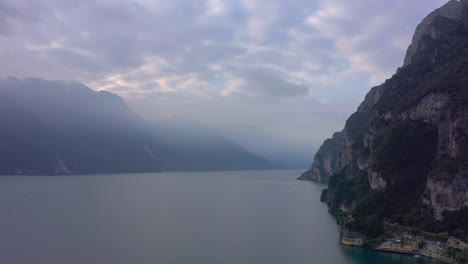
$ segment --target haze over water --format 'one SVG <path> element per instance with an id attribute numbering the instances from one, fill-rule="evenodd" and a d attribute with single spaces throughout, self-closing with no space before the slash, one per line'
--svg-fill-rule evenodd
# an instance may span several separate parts
<path id="1" fill-rule="evenodd" d="M 323 186 L 308 182 L 296 181 L 300 171 L 255 171 L 251 172 L 200 172 L 70 176 L 64 177 L 44 176 L 0 177 L 0 258 L 3 263 L 58 263 L 79 264 L 110 263 L 114 264 L 145 263 L 183 264 L 187 263 L 226 264 L 236 263 L 255 264 L 267 263 L 272 264 L 288 263 L 293 264 L 338 264 L 371 263 L 388 264 L 439 263 L 421 258 L 381 253 L 365 249 L 344 247 L 339 244 L 338 226 L 327 212 L 326 205 L 319 202 L 320 193 Z"/>

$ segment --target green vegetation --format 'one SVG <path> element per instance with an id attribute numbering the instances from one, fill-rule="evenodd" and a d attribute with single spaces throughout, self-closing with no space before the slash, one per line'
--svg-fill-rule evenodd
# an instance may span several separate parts
<path id="1" fill-rule="evenodd" d="M 437 129 L 423 122 L 412 121 L 399 123 L 389 126 L 375 141 L 377 142 L 374 152 L 377 157 L 377 162 L 374 166 L 391 185 L 383 191 L 375 191 L 371 190 L 365 173 L 349 167 L 330 179 L 328 192 L 331 192 L 328 203 L 331 211 L 336 213 L 341 205 L 352 206 L 352 213 L 345 222 L 347 228 L 361 231 L 371 238 L 376 239 L 385 234 L 383 219 L 387 218 L 406 226 L 418 227 L 422 221 L 418 210 L 423 192 L 427 174 L 433 166 L 435 157 L 435 149 L 437 141 Z M 359 173 L 363 174 L 352 178 L 345 177 L 346 175 Z"/>
<path id="2" fill-rule="evenodd" d="M 421 121 L 405 121 L 392 124 L 386 129 L 376 138 L 374 150 L 376 163 L 373 165 L 375 170 L 380 172 L 381 177 L 387 181 L 388 186 L 377 198 L 379 206 L 385 209 L 378 209 L 385 217 L 390 219 L 395 222 L 409 226 L 417 226 L 420 222 L 419 215 L 419 211 L 414 209 L 420 208 L 421 197 L 424 191 L 427 175 L 435 166 L 436 150 L 438 139 L 437 132 L 437 128 Z"/>
<path id="3" fill-rule="evenodd" d="M 426 186 L 428 174 L 443 182 L 448 182 L 464 168 L 468 165 L 468 152 L 458 153 L 456 157 L 449 156 L 446 152 L 437 150 L 448 148 L 449 142 L 439 142 L 439 138 L 444 141 L 444 121 L 454 123 L 457 118 L 465 121 L 468 103 L 468 33 L 467 20 L 461 23 L 443 17 L 435 18 L 432 27 L 441 34 L 437 38 L 423 37 L 423 46 L 413 58 L 411 64 L 401 69 L 382 86 L 380 99 L 372 109 L 358 111 L 347 120 L 345 130 L 347 141 L 346 147 L 352 162 L 330 178 L 327 202 L 332 213 L 340 216 L 340 223 L 349 229 L 363 232 L 368 238 L 367 245 L 373 245 L 385 237 L 384 218 L 404 226 L 406 230 L 413 234 L 423 235 L 431 239 L 444 241 L 451 235 L 465 240 L 468 236 L 468 208 L 444 214 L 444 221 L 440 222 L 429 217 L 431 208 L 423 208 L 422 197 Z M 409 118 L 411 111 L 427 95 L 436 95 L 447 100 L 441 116 L 434 115 L 433 120 L 415 120 Z M 367 170 L 361 169 L 366 160 L 370 168 L 386 181 L 386 187 L 380 191 L 370 189 Z M 457 142 L 459 150 L 468 150 L 468 137 L 460 136 Z M 465 134 L 461 126 L 456 133 L 460 135 Z M 374 137 L 364 138 L 366 131 Z M 459 259 L 463 259 L 463 252 L 459 252 Z M 390 118 L 386 118 L 388 113 L 392 114 Z"/>
<path id="4" fill-rule="evenodd" d="M 341 204 L 350 205 L 354 203 L 351 217 L 345 214 L 340 214 L 341 218 L 345 218 L 344 223 L 348 229 L 361 231 L 371 238 L 377 238 L 385 233 L 383 222 L 383 216 L 375 209 L 378 207 L 377 200 L 375 196 L 377 193 L 370 190 L 369 186 L 366 182 L 364 177 L 350 180 L 344 177 L 344 171 L 340 174 L 336 175 L 330 179 L 329 188 L 333 190 L 333 197 L 328 202 L 331 212 L 338 213 L 339 215 L 339 207 Z"/>
<path id="5" fill-rule="evenodd" d="M 466 102 L 466 96 L 460 96 L 460 90 L 465 90 L 468 88 L 467 63 L 468 27 L 462 23 L 455 23 L 448 19 L 440 17 L 435 23 L 436 28 L 445 34 L 435 39 L 428 37 L 424 38 L 425 49 L 420 51 L 413 59 L 412 63 L 407 67 L 403 69 L 391 79 L 386 82 L 386 86 L 392 87 L 383 94 L 377 108 L 379 112 L 384 113 L 390 110 L 396 113 L 400 113 L 417 103 L 421 98 L 430 93 L 439 92 L 443 92 L 452 95 L 456 95 L 453 99 Z"/>
<path id="6" fill-rule="evenodd" d="M 364 240 L 364 246 L 369 247 L 370 247 L 374 248 L 378 246 L 385 241 L 385 236 L 381 235 L 376 238 L 368 238 Z"/>
<path id="7" fill-rule="evenodd" d="M 461 252 L 459 252 L 455 257 L 455 261 L 456 259 L 457 263 L 462 264 L 468 264 L 468 249 L 467 251 L 466 249 Z"/>
<path id="8" fill-rule="evenodd" d="M 453 235 L 460 238 L 465 239 L 468 237 L 468 207 L 464 206 L 461 210 L 453 212 L 446 212 L 444 215 L 444 220 L 442 224 L 443 228 L 449 232 Z"/>
<path id="9" fill-rule="evenodd" d="M 468 264 L 468 251 L 467 249 L 463 250 L 456 248 L 452 247 L 448 247 L 447 249 L 447 253 L 448 257 L 455 259 L 459 264 Z"/>
<path id="10" fill-rule="evenodd" d="M 358 142 L 362 142 L 364 135 L 365 130 L 362 128 L 366 127 L 369 122 L 369 120 L 370 116 L 368 112 L 357 112 L 350 116 L 346 123 L 346 129 L 347 135 L 351 137 L 354 141 Z"/>
<path id="11" fill-rule="evenodd" d="M 327 202 L 328 190 L 329 189 L 323 189 L 321 194 L 320 201 L 323 202 Z"/>
<path id="12" fill-rule="evenodd" d="M 447 241 L 447 240 L 449 236 L 448 232 L 433 233 L 424 231 L 422 231 L 419 233 L 417 234 L 423 235 L 426 239 L 434 241 L 439 241 L 443 242 Z"/>

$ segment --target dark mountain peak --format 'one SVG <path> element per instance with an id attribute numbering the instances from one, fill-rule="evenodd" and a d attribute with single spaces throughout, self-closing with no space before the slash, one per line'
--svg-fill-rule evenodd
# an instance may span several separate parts
<path id="1" fill-rule="evenodd" d="M 465 7 L 468 5 L 467 0 L 463 0 L 462 2 L 455 0 L 451 0 L 440 8 L 437 9 L 424 18 L 420 24 L 417 27 L 412 39 L 412 42 L 407 51 L 403 67 L 408 66 L 413 61 L 413 57 L 419 52 L 424 49 L 425 49 L 425 45 L 423 43 L 424 37 L 428 37 L 435 40 L 446 33 L 443 28 L 437 27 L 436 23 L 438 18 L 444 18 L 457 21 L 461 21 L 466 19 L 467 12 L 465 11 Z"/>

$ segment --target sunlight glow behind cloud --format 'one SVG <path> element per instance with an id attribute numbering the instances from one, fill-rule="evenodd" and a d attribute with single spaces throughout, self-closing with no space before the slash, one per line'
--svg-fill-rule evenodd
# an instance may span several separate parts
<path id="1" fill-rule="evenodd" d="M 201 122 L 221 130 L 245 145 L 256 148 L 248 137 L 263 138 L 262 146 L 280 145 L 285 148 L 310 151 L 334 131 L 342 128 L 346 117 L 355 109 L 371 86 L 379 84 L 392 75 L 401 64 L 415 27 L 424 16 L 446 2 L 441 0 L 350 1 L 342 0 L 309 1 L 305 0 L 207 0 L 187 1 L 181 0 L 135 1 L 85 0 L 76 2 L 55 0 L 0 0 L 0 74 L 6 76 L 76 80 L 96 89 L 108 90 L 124 97 L 135 109 L 151 119 L 181 117 Z M 258 147 L 256 151 L 267 151 L 268 147 Z"/>

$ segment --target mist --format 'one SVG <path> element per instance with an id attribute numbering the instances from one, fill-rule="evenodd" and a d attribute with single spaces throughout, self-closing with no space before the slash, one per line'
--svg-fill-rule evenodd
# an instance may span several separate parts
<path id="1" fill-rule="evenodd" d="M 334 132 L 342 129 L 347 116 L 354 112 L 370 88 L 390 77 L 401 63 L 415 27 L 427 13 L 445 2 L 441 0 L 389 1 L 304 1 L 224 1 L 215 0 L 187 1 L 106 1 L 20 1 L 16 0 L 0 2 L 0 75 L 21 78 L 38 77 L 50 80 L 73 80 L 84 84 L 96 91 L 109 91 L 122 97 L 130 108 L 148 122 L 175 122 L 197 125 L 216 132 L 237 143 L 246 150 L 269 160 L 295 168 L 304 168 L 309 166 L 317 147 Z"/>
<path id="2" fill-rule="evenodd" d="M 183 124 L 187 127 L 194 126 L 200 126 L 210 129 L 235 141 L 247 150 L 267 159 L 290 168 L 307 168 L 317 148 L 327 136 L 327 131 L 334 131 L 342 129 L 348 111 L 353 110 L 335 105 L 325 105 L 305 100 L 280 100 L 276 99 L 260 100 L 256 98 L 242 98 L 222 97 L 215 100 L 161 96 L 163 97 L 140 98 L 127 98 L 130 106 L 144 118 L 160 124 L 175 123 Z"/>

